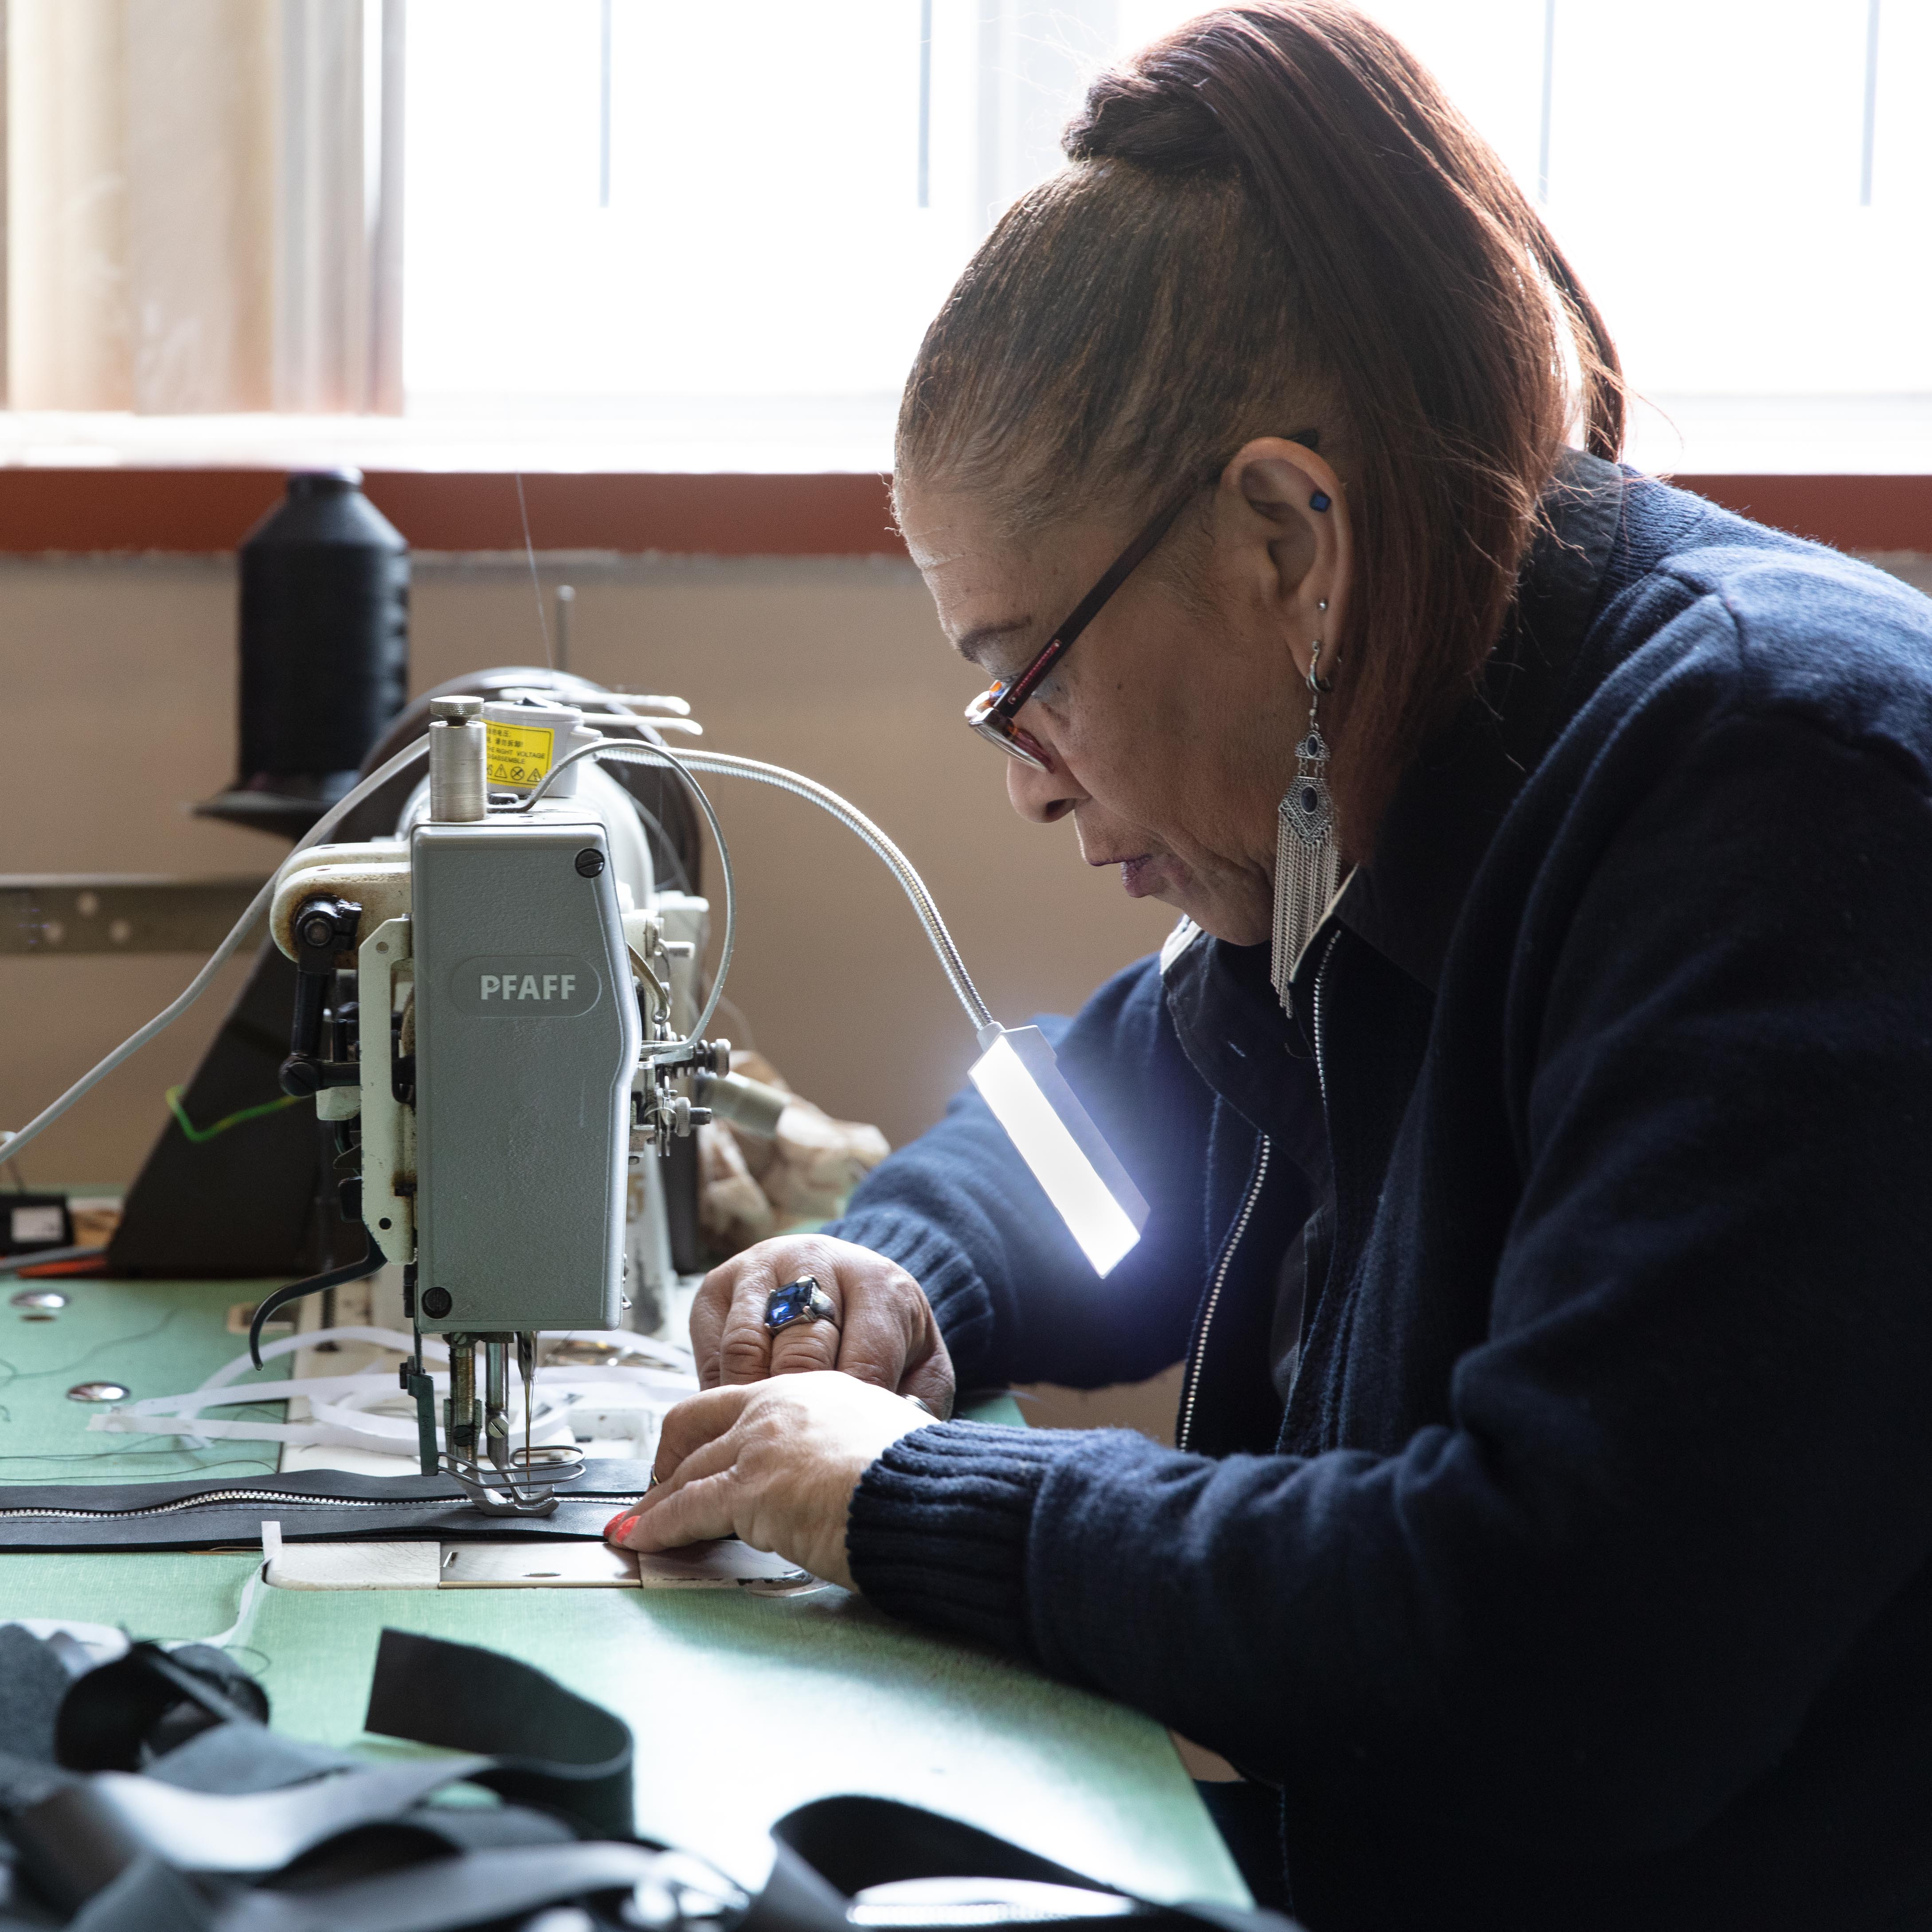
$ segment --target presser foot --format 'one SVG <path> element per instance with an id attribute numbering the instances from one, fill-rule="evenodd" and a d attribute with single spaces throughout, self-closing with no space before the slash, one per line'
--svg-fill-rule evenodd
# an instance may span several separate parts
<path id="1" fill-rule="evenodd" d="M 584 1474 L 586 1460 L 580 1448 L 558 1446 L 511 1451 L 507 1469 L 445 1454 L 440 1458 L 441 1468 L 460 1486 L 472 1507 L 485 1514 L 510 1517 L 542 1517 L 554 1514 L 560 1499 L 554 1491 Z"/>

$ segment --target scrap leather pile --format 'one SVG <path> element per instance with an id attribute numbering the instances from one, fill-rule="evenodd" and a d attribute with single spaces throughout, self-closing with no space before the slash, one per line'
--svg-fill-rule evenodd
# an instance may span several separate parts
<path id="1" fill-rule="evenodd" d="M 226 1652 L 208 1645 L 128 1642 L 97 1627 L 8 1624 L 0 1634 L 0 1932 L 59 1926 L 80 1932 L 453 1932 L 467 1928 L 548 1932 L 837 1932 L 1062 1924 L 1069 1918 L 1132 1917 L 1177 1932 L 1292 1932 L 1270 1914 L 1145 1904 L 955 1821 L 879 1798 L 834 1797 L 800 1808 L 773 1827 L 772 1864 L 755 1895 L 699 1858 L 637 1837 L 633 1829 L 632 1738 L 620 1719 L 526 1664 L 488 1650 L 386 1629 L 380 1640 L 364 1728 L 440 1749 L 438 1756 L 372 1760 L 276 1732 L 264 1691 Z"/>

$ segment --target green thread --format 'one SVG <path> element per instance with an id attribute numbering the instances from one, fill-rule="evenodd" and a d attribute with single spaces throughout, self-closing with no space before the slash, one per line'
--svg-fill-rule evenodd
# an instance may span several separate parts
<path id="1" fill-rule="evenodd" d="M 166 1090 L 165 1097 L 171 1112 L 185 1138 L 192 1144 L 200 1144 L 247 1122 L 298 1104 L 301 1096 L 285 1096 L 231 1113 L 205 1130 L 195 1126 L 186 1112 L 182 1099 L 185 1088 L 178 1085 Z"/>

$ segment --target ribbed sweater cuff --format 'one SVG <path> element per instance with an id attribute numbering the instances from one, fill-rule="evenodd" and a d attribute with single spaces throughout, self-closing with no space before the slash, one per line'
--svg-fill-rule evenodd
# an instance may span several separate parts
<path id="1" fill-rule="evenodd" d="M 977 1387 L 992 1379 L 986 1359 L 994 1338 L 994 1312 L 989 1294 L 968 1258 L 954 1241 L 921 1216 L 891 1208 L 868 1208 L 862 1204 L 858 1210 L 826 1226 L 824 1234 L 871 1249 L 896 1262 L 919 1282 L 928 1299 L 962 1386 Z"/>
<path id="2" fill-rule="evenodd" d="M 920 1429 L 892 1444 L 867 1471 L 853 1498 L 846 1534 L 848 1562 L 861 1592 L 891 1615 L 974 1637 L 1015 1655 L 1032 1658 L 1026 1612 L 1025 1568 L 1032 1510 L 1042 1483 L 1057 1461 L 1078 1446 L 1073 1436 L 953 1420 Z"/>

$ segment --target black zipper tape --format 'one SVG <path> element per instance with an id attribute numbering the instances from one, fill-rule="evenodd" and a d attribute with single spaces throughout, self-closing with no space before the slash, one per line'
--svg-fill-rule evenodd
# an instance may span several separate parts
<path id="1" fill-rule="evenodd" d="M 170 1482 L 90 1485 L 17 1485 L 0 1488 L 0 1553 L 53 1550 L 184 1550 L 257 1544 L 263 1520 L 278 1520 L 285 1541 L 598 1539 L 614 1510 L 644 1494 L 651 1480 L 649 1465 L 632 1460 L 590 1462 L 581 1479 L 559 1492 L 559 1508 L 549 1517 L 495 1516 L 474 1509 L 448 1478 L 372 1477 L 328 1469 L 216 1483 Z"/>

